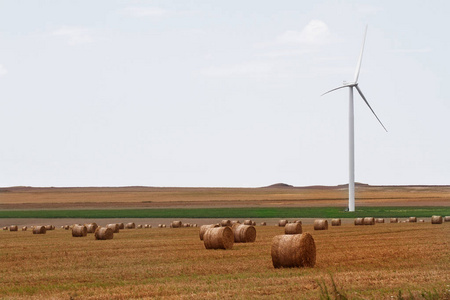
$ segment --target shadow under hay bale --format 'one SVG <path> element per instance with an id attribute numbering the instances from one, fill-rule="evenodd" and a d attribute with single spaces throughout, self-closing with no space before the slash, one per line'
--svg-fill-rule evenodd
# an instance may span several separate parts
<path id="1" fill-rule="evenodd" d="M 375 221 L 374 217 L 366 217 L 363 219 L 364 225 L 375 225 Z"/>
<path id="2" fill-rule="evenodd" d="M 181 221 L 174 221 L 171 223 L 171 227 L 174 228 L 181 228 L 183 224 L 182 223 Z"/>
<path id="3" fill-rule="evenodd" d="M 272 241 L 271 252 L 273 266 L 276 268 L 287 267 L 314 267 L 316 260 L 316 249 L 313 237 L 308 233 L 302 233 L 304 234 L 288 235 L 279 235 L 274 237 Z"/>
<path id="4" fill-rule="evenodd" d="M 432 216 L 431 220 L 431 224 L 441 224 L 443 223 L 443 219 L 442 216 Z"/>
<path id="5" fill-rule="evenodd" d="M 114 224 L 107 224 L 106 227 L 111 229 L 112 231 L 113 229 L 113 233 L 119 233 L 120 229 L 120 224 L 116 223 L 112 223 Z"/>
<path id="6" fill-rule="evenodd" d="M 398 223 L 398 218 L 390 218 L 390 223 Z"/>
<path id="7" fill-rule="evenodd" d="M 234 242 L 234 236 L 233 232 L 230 227 L 226 226 L 227 227 L 220 227 L 208 228 L 204 234 L 203 238 L 205 249 L 232 249 Z"/>
<path id="8" fill-rule="evenodd" d="M 332 219 L 331 224 L 333 226 L 341 226 L 341 219 L 339 218 L 337 219 Z"/>
<path id="9" fill-rule="evenodd" d="M 328 221 L 324 219 L 318 219 L 314 221 L 314 230 L 327 230 L 328 228 Z"/>
<path id="10" fill-rule="evenodd" d="M 280 220 L 278 224 L 279 227 L 284 227 L 287 223 L 288 225 L 288 220 Z"/>
<path id="11" fill-rule="evenodd" d="M 207 229 L 212 228 L 219 227 L 215 224 L 211 224 L 207 225 L 204 225 L 200 226 L 199 230 L 199 234 L 200 240 L 203 240 L 204 235 Z M 234 224 L 233 226 L 235 226 Z"/>
<path id="12" fill-rule="evenodd" d="M 302 224 L 300 223 L 289 223 L 285 225 L 285 234 L 301 234 L 302 232 Z"/>
<path id="13" fill-rule="evenodd" d="M 239 243 L 246 243 L 255 242 L 256 238 L 256 230 L 254 226 L 250 225 L 238 225 L 238 226 L 233 229 L 235 230 L 232 230 L 234 234 L 234 242 Z"/>
<path id="14" fill-rule="evenodd" d="M 87 230 L 86 226 L 82 225 L 74 225 L 72 229 L 72 237 L 83 237 L 87 236 Z"/>
<path id="15" fill-rule="evenodd" d="M 35 226 L 33 229 L 33 234 L 45 234 L 47 230 L 46 230 L 45 226 Z"/>
<path id="16" fill-rule="evenodd" d="M 106 227 L 98 227 L 95 232 L 94 234 L 95 238 L 95 240 L 106 240 L 113 239 L 113 229 Z"/>

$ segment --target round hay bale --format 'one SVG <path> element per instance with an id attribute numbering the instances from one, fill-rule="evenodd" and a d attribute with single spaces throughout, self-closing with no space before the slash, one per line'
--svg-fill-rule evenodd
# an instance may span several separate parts
<path id="1" fill-rule="evenodd" d="M 174 221 L 171 223 L 171 227 L 174 228 L 179 228 L 183 226 L 181 225 L 183 225 L 181 221 Z"/>
<path id="2" fill-rule="evenodd" d="M 243 224 L 246 225 L 252 225 L 253 223 L 253 221 L 251 220 L 244 220 Z"/>
<path id="3" fill-rule="evenodd" d="M 144 228 L 149 228 L 149 224 L 144 224 Z"/>
<path id="4" fill-rule="evenodd" d="M 328 228 L 328 221 L 324 219 L 318 219 L 314 221 L 314 230 L 327 230 Z"/>
<path id="5" fill-rule="evenodd" d="M 250 225 L 239 225 L 233 230 L 234 236 L 234 242 L 239 243 L 245 243 L 254 242 L 256 238 L 256 230 L 254 226 Z"/>
<path id="6" fill-rule="evenodd" d="M 87 233 L 95 233 L 95 231 L 98 227 L 98 226 L 95 222 L 93 223 L 85 224 L 85 225 L 87 229 Z"/>
<path id="7" fill-rule="evenodd" d="M 294 223 L 298 223 L 302 224 L 302 221 L 300 220 L 295 220 Z"/>
<path id="8" fill-rule="evenodd" d="M 158 224 L 158 228 L 162 228 L 162 224 Z"/>
<path id="9" fill-rule="evenodd" d="M 74 225 L 72 229 L 72 236 L 75 237 L 83 237 L 87 236 L 87 230 L 86 226 L 82 225 Z"/>
<path id="10" fill-rule="evenodd" d="M 445 222 L 450 222 L 450 216 L 445 216 L 444 219 Z"/>
<path id="11" fill-rule="evenodd" d="M 125 227 L 124 223 L 118 223 L 119 227 L 119 229 L 125 229 Z"/>
<path id="12" fill-rule="evenodd" d="M 414 222 L 412 223 L 417 222 L 417 217 L 409 217 L 409 222 Z"/>
<path id="13" fill-rule="evenodd" d="M 134 229 L 136 226 L 134 222 L 129 222 L 131 223 L 127 223 L 125 226 L 126 229 Z"/>
<path id="14" fill-rule="evenodd" d="M 377 223 L 385 223 L 385 222 L 384 218 L 378 218 L 374 221 Z"/>
<path id="15" fill-rule="evenodd" d="M 287 223 L 288 225 L 288 220 L 280 220 L 278 224 L 279 227 L 284 227 Z"/>
<path id="16" fill-rule="evenodd" d="M 166 224 L 164 224 L 163 223 L 162 228 L 166 228 Z"/>
<path id="17" fill-rule="evenodd" d="M 45 234 L 47 230 L 46 230 L 45 226 L 35 226 L 33 229 L 33 234 Z"/>
<path id="18" fill-rule="evenodd" d="M 426 222 L 422 219 L 418 219 L 420 220 L 418 222 L 422 223 Z"/>
<path id="19" fill-rule="evenodd" d="M 149 223 L 148 228 L 152 228 L 152 224 L 151 226 Z"/>
<path id="20" fill-rule="evenodd" d="M 142 229 L 143 227 L 141 224 L 137 226 L 138 229 Z"/>
<path id="21" fill-rule="evenodd" d="M 354 221 L 354 225 L 364 225 L 364 218 L 356 218 Z"/>
<path id="22" fill-rule="evenodd" d="M 238 220 L 233 220 L 232 223 L 232 225 L 237 224 L 235 223 L 240 224 L 240 221 Z"/>
<path id="23" fill-rule="evenodd" d="M 335 219 L 332 219 L 331 224 L 333 226 L 341 226 L 341 219 L 339 218 Z"/>
<path id="24" fill-rule="evenodd" d="M 119 233 L 120 227 L 121 226 L 117 223 L 113 223 L 111 224 L 107 224 L 106 227 L 111 229 L 113 232 L 114 233 Z"/>
<path id="25" fill-rule="evenodd" d="M 390 223 L 398 223 L 398 218 L 390 218 Z"/>
<path id="26" fill-rule="evenodd" d="M 432 216 L 431 220 L 431 224 L 441 224 L 443 223 L 443 219 L 442 216 L 438 216 L 434 215 L 435 216 Z"/>
<path id="27" fill-rule="evenodd" d="M 192 228 L 193 227 L 198 227 L 198 224 L 193 224 Z"/>
<path id="28" fill-rule="evenodd" d="M 9 231 L 18 231 L 18 226 L 16 225 L 11 225 L 9 229 L 11 230 Z"/>
<path id="29" fill-rule="evenodd" d="M 4 229 L 3 230 L 7 231 L 8 229 L 8 227 L 6 226 L 2 228 Z"/>
<path id="30" fill-rule="evenodd" d="M 364 225 L 375 225 L 375 221 L 374 217 L 365 217 L 363 223 L 364 221 Z"/>
<path id="31" fill-rule="evenodd" d="M 95 238 L 95 240 L 106 240 L 113 239 L 113 229 L 108 227 L 97 227 L 94 234 Z"/>
<path id="32" fill-rule="evenodd" d="M 226 226 L 231 227 L 232 225 L 232 224 L 231 220 L 222 220 L 220 224 L 221 227 L 225 227 Z"/>
<path id="33" fill-rule="evenodd" d="M 230 227 L 226 226 L 227 227 L 220 227 L 208 228 L 204 234 L 203 238 L 205 249 L 232 249 L 234 242 L 234 235 Z"/>
<path id="34" fill-rule="evenodd" d="M 23 226 L 22 229 L 22 231 L 27 231 L 27 226 Z"/>
<path id="35" fill-rule="evenodd" d="M 266 222 L 261 222 L 260 225 L 262 226 L 266 226 L 267 225 Z"/>
<path id="36" fill-rule="evenodd" d="M 204 235 L 207 229 L 212 228 L 219 227 L 215 224 L 211 224 L 209 225 L 204 225 L 200 226 L 199 233 L 200 240 L 203 240 Z M 234 224 L 233 226 L 235 226 Z"/>
<path id="37" fill-rule="evenodd" d="M 69 225 L 65 225 L 62 227 L 66 230 L 69 230 Z"/>
<path id="38" fill-rule="evenodd" d="M 313 237 L 308 233 L 302 233 L 304 234 L 286 235 L 279 235 L 274 237 L 272 241 L 271 252 L 273 266 L 276 268 L 285 267 L 314 267 L 316 260 L 316 249 Z"/>
<path id="39" fill-rule="evenodd" d="M 285 234 L 301 234 L 302 232 L 302 224 L 300 223 L 289 223 L 285 225 Z"/>
<path id="40" fill-rule="evenodd" d="M 49 230 L 53 230 L 53 226 L 51 225 L 45 225 L 45 229 L 48 231 Z"/>

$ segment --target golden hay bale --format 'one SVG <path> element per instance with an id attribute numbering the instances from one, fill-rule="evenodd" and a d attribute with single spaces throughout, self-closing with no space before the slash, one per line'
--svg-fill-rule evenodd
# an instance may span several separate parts
<path id="1" fill-rule="evenodd" d="M 231 227 L 232 225 L 232 224 L 231 220 L 222 220 L 220 224 L 221 227 L 225 227 L 226 226 Z"/>
<path id="2" fill-rule="evenodd" d="M 278 224 L 279 227 L 284 227 L 287 223 L 288 225 L 288 220 L 280 220 Z"/>
<path id="3" fill-rule="evenodd" d="M 256 238 L 256 230 L 254 226 L 250 225 L 246 225 L 242 224 L 244 225 L 239 225 L 233 230 L 234 236 L 234 242 L 239 243 L 245 243 L 254 242 Z"/>
<path id="4" fill-rule="evenodd" d="M 232 225 L 238 223 L 236 224 L 240 224 L 240 221 L 238 220 L 233 220 L 232 223 Z"/>
<path id="5" fill-rule="evenodd" d="M 183 226 L 181 225 L 183 225 L 181 221 L 174 221 L 171 223 L 171 227 L 174 228 L 179 228 Z"/>
<path id="6" fill-rule="evenodd" d="M 125 229 L 125 227 L 124 223 L 118 223 L 119 227 L 119 229 Z"/>
<path id="7" fill-rule="evenodd" d="M 409 217 L 409 222 L 417 222 L 417 218 L 415 217 Z"/>
<path id="8" fill-rule="evenodd" d="M 450 222 L 450 216 L 445 216 L 444 219 L 445 222 Z"/>
<path id="9" fill-rule="evenodd" d="M 316 260 L 316 249 L 313 237 L 308 233 L 302 233 L 304 234 L 286 235 L 279 235 L 274 237 L 272 241 L 271 252 L 273 266 L 276 268 L 285 267 L 314 267 Z"/>
<path id="10" fill-rule="evenodd" d="M 244 220 L 243 224 L 246 225 L 252 225 L 253 221 L 251 220 Z"/>
<path id="11" fill-rule="evenodd" d="M 285 225 L 285 234 L 301 234 L 302 232 L 302 224 L 300 223 L 289 223 Z"/>
<path id="12" fill-rule="evenodd" d="M 198 227 L 198 224 L 193 224 L 192 227 Z"/>
<path id="13" fill-rule="evenodd" d="M 262 226 L 266 226 L 267 225 L 266 222 L 261 222 L 260 225 Z"/>
<path id="14" fill-rule="evenodd" d="M 22 231 L 27 231 L 27 226 L 23 226 L 22 229 Z"/>
<path id="15" fill-rule="evenodd" d="M 51 225 L 45 225 L 45 229 L 48 231 L 49 230 L 53 230 L 53 226 Z"/>
<path id="16" fill-rule="evenodd" d="M 162 224 L 158 224 L 158 228 L 162 228 Z"/>
<path id="17" fill-rule="evenodd" d="M 200 240 L 203 240 L 204 235 L 207 229 L 212 228 L 219 227 L 215 224 L 211 224 L 209 225 L 204 225 L 200 226 L 199 233 Z M 234 224 L 233 226 L 235 226 Z"/>
<path id="18" fill-rule="evenodd" d="M 83 237 L 87 236 L 87 230 L 86 226 L 82 225 L 74 225 L 72 229 L 72 236 L 75 237 Z"/>
<path id="19" fill-rule="evenodd" d="M 227 227 L 220 227 L 208 228 L 204 234 L 203 238 L 205 249 L 232 249 L 234 242 L 234 235 L 230 227 L 226 226 Z"/>
<path id="20" fill-rule="evenodd" d="M 364 225 L 375 225 L 375 221 L 374 217 L 365 217 L 363 221 L 364 223 Z"/>
<path id="21" fill-rule="evenodd" d="M 384 218 L 378 218 L 374 221 L 377 223 L 385 223 L 385 222 Z"/>
<path id="22" fill-rule="evenodd" d="M 314 230 L 327 230 L 328 228 L 328 221 L 324 219 L 318 219 L 314 221 Z"/>
<path id="23" fill-rule="evenodd" d="M 98 226 L 95 222 L 93 223 L 85 224 L 85 225 L 87 229 L 87 233 L 95 233 L 95 231 L 98 227 Z"/>
<path id="24" fill-rule="evenodd" d="M 434 215 L 435 216 L 432 216 L 431 220 L 431 224 L 441 224 L 443 223 L 443 219 L 442 216 L 438 216 Z"/>
<path id="25" fill-rule="evenodd" d="M 341 219 L 339 218 L 335 219 L 332 219 L 331 224 L 333 226 L 341 226 Z"/>
<path id="26" fill-rule="evenodd" d="M 113 229 L 108 227 L 97 227 L 94 234 L 95 238 L 95 240 L 106 240 L 113 239 Z"/>
<path id="27" fill-rule="evenodd" d="M 18 231 L 18 226 L 16 225 L 11 225 L 9 229 L 11 230 L 9 231 Z"/>
<path id="28" fill-rule="evenodd" d="M 398 218 L 390 218 L 390 223 L 398 223 Z"/>
<path id="29" fill-rule="evenodd" d="M 114 233 L 119 233 L 120 227 L 121 226 L 117 223 L 113 223 L 111 224 L 107 224 L 106 227 L 111 229 L 113 232 Z"/>
<path id="30" fill-rule="evenodd" d="M 131 223 L 127 223 L 125 226 L 126 229 L 134 229 L 136 226 L 134 222 L 129 222 Z"/>
<path id="31" fill-rule="evenodd" d="M 6 226 L 2 228 L 4 229 L 2 230 L 8 230 L 8 227 Z"/>
<path id="32" fill-rule="evenodd" d="M 354 225 L 364 225 L 364 218 L 356 218 L 354 221 Z"/>
<path id="33" fill-rule="evenodd" d="M 65 225 L 62 227 L 66 230 L 69 230 L 69 225 Z"/>
<path id="34" fill-rule="evenodd" d="M 144 227 L 142 225 L 138 225 L 137 227 L 138 229 L 142 229 Z"/>
<path id="35" fill-rule="evenodd" d="M 45 226 L 35 226 L 33 229 L 33 234 L 45 234 L 47 230 L 46 230 Z"/>
<path id="36" fill-rule="evenodd" d="M 418 219 L 420 220 L 418 222 L 422 223 L 426 222 L 422 219 Z"/>
<path id="37" fill-rule="evenodd" d="M 149 228 L 149 224 L 144 224 L 144 228 Z"/>

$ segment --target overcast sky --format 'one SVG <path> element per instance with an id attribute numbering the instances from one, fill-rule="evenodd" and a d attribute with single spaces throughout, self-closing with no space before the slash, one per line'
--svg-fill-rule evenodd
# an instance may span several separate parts
<path id="1" fill-rule="evenodd" d="M 185 1 L 0 1 L 0 186 L 121 186 L 134 185 L 157 186 L 255 187 L 281 182 L 298 186 L 343 184 L 348 182 L 348 90 L 342 90 L 320 97 L 322 93 L 353 79 L 366 24 L 368 29 L 364 56 L 359 81 L 361 89 L 389 132 L 385 132 L 360 97 L 355 95 L 355 149 L 356 181 L 375 185 L 420 184 L 450 184 L 450 39 L 448 34 L 450 5 L 449 1 Z"/>

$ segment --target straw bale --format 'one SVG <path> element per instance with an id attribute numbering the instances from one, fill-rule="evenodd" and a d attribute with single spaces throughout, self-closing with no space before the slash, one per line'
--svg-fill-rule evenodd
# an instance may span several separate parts
<path id="1" fill-rule="evenodd" d="M 331 224 L 333 226 L 341 226 L 341 219 L 339 218 L 335 219 L 332 219 Z"/>
<path id="2" fill-rule="evenodd" d="M 435 215 L 433 216 L 432 216 L 431 220 L 431 224 L 441 224 L 443 223 L 443 219 L 442 216 L 439 216 Z"/>
<path id="3" fill-rule="evenodd" d="M 234 236 L 234 242 L 239 243 L 245 243 L 254 242 L 256 238 L 256 230 L 254 226 L 250 225 L 246 225 L 242 224 L 244 225 L 239 225 L 233 230 Z"/>
<path id="4" fill-rule="evenodd" d="M 134 222 L 129 222 L 131 223 L 127 223 L 125 226 L 126 229 L 134 229 L 136 226 Z"/>
<path id="5" fill-rule="evenodd" d="M 354 225 L 364 225 L 364 218 L 356 218 L 354 221 Z"/>
<path id="6" fill-rule="evenodd" d="M 3 230 L 6 230 L 4 231 L 8 230 L 8 228 L 6 225 L 4 228 L 3 226 Z"/>
<path id="7" fill-rule="evenodd" d="M 119 227 L 119 229 L 125 229 L 125 227 L 124 223 L 118 223 Z"/>
<path id="8" fill-rule="evenodd" d="M 111 229 L 113 232 L 114 233 L 119 233 L 120 227 L 121 226 L 117 223 L 113 223 L 111 224 L 107 224 L 106 227 Z"/>
<path id="9" fill-rule="evenodd" d="M 198 224 L 193 224 L 192 228 L 193 227 L 198 227 Z"/>
<path id="10" fill-rule="evenodd" d="M 304 234 L 284 235 L 279 235 L 274 237 L 272 241 L 271 252 L 273 266 L 276 268 L 287 267 L 314 267 L 316 260 L 316 249 L 313 237 L 308 233 L 302 233 Z"/>
<path id="11" fill-rule="evenodd" d="M 204 234 L 203 238 L 205 249 L 232 249 L 234 242 L 234 235 L 230 227 L 226 226 L 224 227 L 220 227 L 208 228 Z"/>
<path id="12" fill-rule="evenodd" d="M 328 228 L 328 221 L 324 219 L 318 219 L 314 221 L 314 230 L 327 230 Z"/>
<path id="13" fill-rule="evenodd" d="M 243 224 L 246 225 L 252 225 L 253 221 L 251 220 L 244 220 Z"/>
<path id="14" fill-rule="evenodd" d="M 445 222 L 450 222 L 450 216 L 445 216 L 444 219 Z"/>
<path id="15" fill-rule="evenodd" d="M 97 230 L 98 225 L 94 222 L 95 223 L 91 223 L 85 224 L 85 225 L 87 229 L 87 233 L 95 233 L 96 228 Z"/>
<path id="16" fill-rule="evenodd" d="M 398 218 L 390 218 L 390 223 L 398 223 Z"/>
<path id="17" fill-rule="evenodd" d="M 409 222 L 417 222 L 417 217 L 409 217 Z"/>
<path id="18" fill-rule="evenodd" d="M 266 222 L 261 222 L 260 225 L 262 226 L 266 226 L 267 225 Z"/>
<path id="19" fill-rule="evenodd" d="M 149 228 L 149 224 L 144 224 L 144 228 Z"/>
<path id="20" fill-rule="evenodd" d="M 295 220 L 294 223 L 298 223 L 302 224 L 302 221 L 300 220 Z"/>
<path id="21" fill-rule="evenodd" d="M 287 223 L 288 225 L 288 220 L 280 220 L 278 224 L 279 227 L 284 227 Z"/>
<path id="22" fill-rule="evenodd" d="M 200 226 L 199 233 L 200 240 L 203 240 L 204 235 L 207 229 L 212 228 L 219 227 L 215 224 L 211 224 L 209 225 L 204 225 Z"/>
<path id="23" fill-rule="evenodd" d="M 113 234 L 114 232 L 112 228 L 106 227 L 98 227 L 95 232 L 94 234 L 95 238 L 95 240 L 106 240 L 113 239 Z"/>
<path id="24" fill-rule="evenodd" d="M 158 224 L 158 228 L 162 228 L 162 224 Z"/>
<path id="25" fill-rule="evenodd" d="M 141 224 L 137 226 L 138 229 L 142 229 L 143 227 Z"/>
<path id="26" fill-rule="evenodd" d="M 183 226 L 181 225 L 183 225 L 181 221 L 174 221 L 171 223 L 171 227 L 174 228 L 179 228 Z"/>
<path id="27" fill-rule="evenodd" d="M 285 234 L 301 234 L 302 232 L 302 224 L 300 223 L 289 223 L 285 225 Z"/>
<path id="28" fill-rule="evenodd" d="M 374 217 L 365 217 L 363 221 L 364 223 L 364 225 L 375 225 L 375 221 Z"/>
<path id="29" fill-rule="evenodd" d="M 11 230 L 9 231 L 18 231 L 18 226 L 16 225 L 11 225 L 9 229 Z"/>
<path id="30" fill-rule="evenodd" d="M 238 220 L 233 220 L 232 223 L 232 225 L 238 223 L 236 224 L 240 224 L 240 221 Z"/>
<path id="31" fill-rule="evenodd" d="M 374 221 L 377 223 L 385 223 L 385 222 L 384 218 L 378 218 Z"/>
<path id="32" fill-rule="evenodd" d="M 86 226 L 82 225 L 74 225 L 74 227 L 72 229 L 72 236 L 75 237 L 83 237 L 87 236 L 87 230 Z"/>
<path id="33" fill-rule="evenodd" d="M 27 231 L 28 227 L 27 229 L 27 226 L 23 226 L 22 229 L 22 231 Z"/>
<path id="34" fill-rule="evenodd" d="M 226 226 L 231 227 L 232 225 L 232 224 L 231 220 L 222 220 L 220 224 L 221 227 L 225 227 Z"/>
<path id="35" fill-rule="evenodd" d="M 53 225 L 45 225 L 45 227 L 47 231 L 50 230 L 54 230 L 54 229 Z"/>
<path id="36" fill-rule="evenodd" d="M 426 222 L 422 219 L 419 219 L 418 222 L 422 223 Z"/>
<path id="37" fill-rule="evenodd" d="M 35 226 L 33 229 L 33 234 L 45 234 L 47 230 L 46 230 L 45 226 Z"/>

